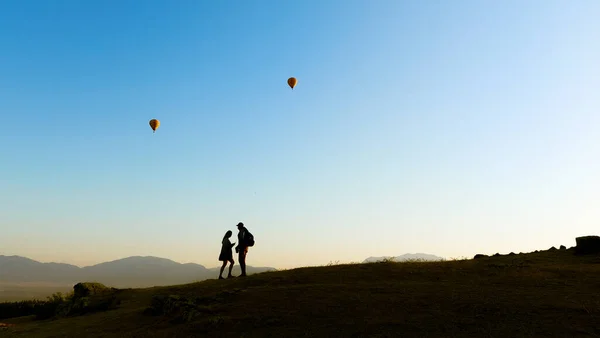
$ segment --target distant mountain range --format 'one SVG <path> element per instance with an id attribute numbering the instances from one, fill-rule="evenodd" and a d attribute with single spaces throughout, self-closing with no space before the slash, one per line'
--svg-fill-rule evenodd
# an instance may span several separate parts
<path id="1" fill-rule="evenodd" d="M 0 283 L 23 284 L 47 284 L 71 286 L 76 283 L 84 281 L 93 281 L 117 288 L 132 288 L 173 285 L 189 283 L 218 277 L 219 267 L 209 268 L 193 263 L 181 264 L 168 259 L 149 256 L 134 256 L 90 266 L 82 267 L 61 263 L 43 263 L 27 258 L 19 256 L 6 256 L 0 255 Z M 413 259 L 428 260 L 440 260 L 444 258 L 433 255 L 420 253 L 391 257 L 369 257 L 362 263 L 370 263 L 392 258 L 396 261 L 404 261 Z M 277 270 L 271 267 L 257 267 L 247 266 L 247 274 L 269 271 Z M 236 261 L 233 272 L 234 276 L 240 274 L 240 268 Z"/>
<path id="2" fill-rule="evenodd" d="M 192 263 L 182 264 L 163 258 L 148 256 L 135 256 L 85 267 L 80 267 L 68 264 L 56 263 L 43 263 L 27 258 L 19 256 L 6 256 L 0 255 L 0 282 L 21 283 L 46 283 L 70 285 L 84 281 L 93 281 L 102 283 L 108 286 L 123 288 L 162 286 L 189 283 L 218 277 L 220 268 L 207 268 L 201 265 Z M 271 267 L 257 267 L 247 266 L 247 273 L 250 274 L 267 271 L 277 270 Z M 240 274 L 240 268 L 236 261 L 233 272 L 234 276 Z"/>
<path id="3" fill-rule="evenodd" d="M 414 260 L 437 261 L 442 260 L 445 258 L 429 254 L 421 253 L 409 254 L 411 253 L 395 257 L 391 256 L 375 257 L 370 257 L 364 260 L 363 263 L 369 263 L 378 262 L 382 261 L 386 259 L 391 259 L 394 261 L 398 262 L 410 260 Z"/>

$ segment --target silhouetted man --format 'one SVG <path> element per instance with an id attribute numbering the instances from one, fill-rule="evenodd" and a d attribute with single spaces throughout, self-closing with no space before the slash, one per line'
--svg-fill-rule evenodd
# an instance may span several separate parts
<path id="1" fill-rule="evenodd" d="M 241 222 L 237 224 L 238 231 L 239 229 L 238 236 L 238 244 L 235 249 L 238 254 L 239 254 L 238 261 L 240 265 L 242 273 L 241 273 L 240 277 L 246 277 L 246 263 L 245 261 L 248 250 L 248 245 L 247 238 L 248 232 L 243 223 Z"/>

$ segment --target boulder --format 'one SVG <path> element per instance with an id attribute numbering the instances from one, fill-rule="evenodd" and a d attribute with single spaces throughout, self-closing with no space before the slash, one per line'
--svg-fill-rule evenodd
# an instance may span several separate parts
<path id="1" fill-rule="evenodd" d="M 89 282 L 83 282 L 81 283 L 77 283 L 74 287 L 74 295 L 73 293 L 74 298 L 80 298 L 101 295 L 106 294 L 111 292 L 115 290 L 115 289 L 107 287 L 101 283 Z"/>
<path id="2" fill-rule="evenodd" d="M 577 237 L 576 240 L 575 254 L 583 255 L 584 254 L 591 254 L 600 253 L 600 236 L 585 236 L 583 237 Z"/>
<path id="3" fill-rule="evenodd" d="M 118 307 L 121 302 L 117 295 L 120 291 L 114 288 L 108 287 L 100 283 L 90 282 L 82 282 L 74 285 L 73 290 L 73 296 L 60 303 L 54 311 L 54 315 L 58 317 L 66 317 L 82 315 L 95 312 L 112 310 Z"/>
<path id="4" fill-rule="evenodd" d="M 482 254 L 476 254 L 474 257 L 474 259 L 489 257 L 488 255 Z"/>
<path id="5" fill-rule="evenodd" d="M 549 248 L 548 251 L 556 251 L 557 249 L 557 248 L 553 246 L 554 247 Z"/>
<path id="6" fill-rule="evenodd" d="M 563 245 L 561 245 L 560 248 L 560 250 L 566 250 L 566 247 Z"/>

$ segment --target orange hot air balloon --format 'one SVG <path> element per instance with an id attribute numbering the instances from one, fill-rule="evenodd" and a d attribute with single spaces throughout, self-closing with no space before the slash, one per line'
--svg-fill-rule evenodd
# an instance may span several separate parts
<path id="1" fill-rule="evenodd" d="M 153 119 L 149 121 L 149 124 L 153 131 L 154 134 L 156 130 L 160 125 L 160 121 L 156 119 Z"/>
<path id="2" fill-rule="evenodd" d="M 294 77 L 292 77 L 287 80 L 288 85 L 293 89 L 296 85 L 297 83 L 297 79 Z"/>

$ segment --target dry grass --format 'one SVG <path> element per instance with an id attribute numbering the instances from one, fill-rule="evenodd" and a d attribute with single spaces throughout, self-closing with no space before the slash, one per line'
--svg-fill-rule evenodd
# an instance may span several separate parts
<path id="1" fill-rule="evenodd" d="M 425 262 L 350 264 L 295 269 L 277 272 L 269 272 L 231 280 L 212 280 L 186 285 L 122 291 L 124 297 L 120 309 L 80 317 L 38 322 L 24 318 L 3 321 L 15 326 L 0 328 L 0 336 L 13 337 L 524 337 L 600 337 L 600 256 L 576 257 L 571 249 L 530 254 L 438 262 Z M 188 316 L 172 309 L 156 316 L 145 314 L 154 296 L 162 295 L 185 303 Z"/>

